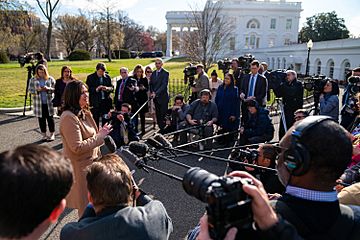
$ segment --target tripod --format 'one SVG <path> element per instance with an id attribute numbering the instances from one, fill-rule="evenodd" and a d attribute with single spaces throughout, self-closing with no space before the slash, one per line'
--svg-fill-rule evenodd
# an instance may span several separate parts
<path id="1" fill-rule="evenodd" d="M 33 63 L 31 63 L 31 66 L 27 66 L 27 73 L 28 71 L 27 79 L 25 95 L 24 103 L 23 116 L 25 116 L 26 106 L 28 95 L 28 91 L 30 83 L 30 79 L 31 79 L 35 71 L 35 67 Z M 32 105 L 31 98 L 30 96 L 30 102 L 29 107 L 30 105 L 30 110 L 32 109 Z"/>
<path id="2" fill-rule="evenodd" d="M 284 129 L 286 133 L 288 129 L 287 128 L 286 120 L 284 110 L 284 106 L 281 98 L 275 98 L 271 104 L 269 108 L 270 111 L 273 110 L 275 111 L 275 115 L 277 115 L 279 111 L 280 113 L 280 118 L 284 128 Z M 276 107 L 274 107 L 274 106 L 276 102 Z"/>

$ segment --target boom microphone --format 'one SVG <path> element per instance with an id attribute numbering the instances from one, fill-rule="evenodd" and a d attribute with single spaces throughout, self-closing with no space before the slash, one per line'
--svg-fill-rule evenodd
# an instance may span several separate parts
<path id="1" fill-rule="evenodd" d="M 130 141 L 129 147 L 129 151 L 133 153 L 137 156 L 140 157 L 144 157 L 149 150 L 149 148 L 146 144 L 135 141 L 131 142 Z"/>
<path id="2" fill-rule="evenodd" d="M 156 149 L 165 147 L 158 141 L 153 138 L 149 138 L 146 140 L 146 144 L 147 144 Z"/>
<path id="3" fill-rule="evenodd" d="M 161 145 L 162 143 L 162 146 L 167 148 L 171 148 L 173 147 L 169 140 L 167 139 L 162 135 L 160 134 L 156 134 L 154 137 L 154 139 L 160 143 Z"/>
<path id="4" fill-rule="evenodd" d="M 105 135 L 104 141 L 104 145 L 106 149 L 106 153 L 104 154 L 109 153 L 115 153 L 117 148 L 117 146 L 112 137 L 108 135 L 106 137 Z"/>
<path id="5" fill-rule="evenodd" d="M 145 170 L 147 172 L 148 172 L 146 168 L 143 167 L 146 166 L 145 162 L 137 157 L 134 153 L 130 152 L 130 150 L 129 149 L 121 148 L 119 152 L 118 150 L 118 155 L 126 162 L 130 162 L 134 164 L 137 168 Z"/>

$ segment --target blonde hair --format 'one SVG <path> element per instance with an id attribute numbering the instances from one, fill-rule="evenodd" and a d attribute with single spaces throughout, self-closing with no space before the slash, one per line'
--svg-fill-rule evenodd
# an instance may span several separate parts
<path id="1" fill-rule="evenodd" d="M 35 72 L 35 77 L 39 79 L 40 78 L 38 74 L 38 70 L 43 70 L 45 74 L 44 79 L 47 80 L 49 79 L 49 74 L 47 69 L 45 65 L 41 64 L 40 64 L 36 67 Z"/>

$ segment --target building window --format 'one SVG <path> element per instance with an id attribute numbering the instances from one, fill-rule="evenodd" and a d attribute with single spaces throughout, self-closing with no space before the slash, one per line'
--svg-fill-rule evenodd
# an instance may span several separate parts
<path id="1" fill-rule="evenodd" d="M 281 58 L 277 58 L 277 69 L 280 69 L 281 68 L 280 64 L 281 66 L 280 59 Z"/>
<path id="2" fill-rule="evenodd" d="M 270 38 L 269 41 L 268 47 L 271 47 L 269 48 L 274 47 L 275 43 L 275 39 L 274 38 Z"/>
<path id="3" fill-rule="evenodd" d="M 235 37 L 230 37 L 230 42 L 229 40 L 230 44 L 230 50 L 233 50 L 231 51 L 235 50 Z"/>
<path id="4" fill-rule="evenodd" d="M 334 62 L 333 60 L 329 60 L 328 63 L 328 76 L 329 78 L 333 78 L 334 70 Z"/>
<path id="5" fill-rule="evenodd" d="M 290 39 L 286 38 L 284 41 L 284 45 L 290 45 Z"/>
<path id="6" fill-rule="evenodd" d="M 250 37 L 246 37 L 245 40 L 245 48 L 250 49 L 252 49 L 259 48 L 260 40 L 261 39 L 254 34 L 251 34 Z"/>
<path id="7" fill-rule="evenodd" d="M 245 40 L 245 48 L 248 49 L 249 47 L 249 37 L 246 37 Z"/>
<path id="8" fill-rule="evenodd" d="M 286 60 L 287 59 L 283 58 L 283 69 L 284 69 L 288 68 L 286 67 L 287 65 L 286 64 Z"/>
<path id="9" fill-rule="evenodd" d="M 318 75 L 322 74 L 321 73 L 321 64 L 322 64 L 320 60 L 317 62 L 316 73 Z"/>
<path id="10" fill-rule="evenodd" d="M 259 48 L 259 44 L 260 38 L 257 38 L 256 41 L 256 48 Z"/>
<path id="11" fill-rule="evenodd" d="M 287 19 L 286 22 L 286 30 L 291 30 L 292 26 L 292 19 Z"/>
<path id="12" fill-rule="evenodd" d="M 260 24 L 258 20 L 254 19 L 250 20 L 247 24 L 247 28 L 253 28 L 251 29 L 260 28 Z"/>
<path id="13" fill-rule="evenodd" d="M 273 57 L 271 63 L 272 69 L 275 69 L 275 59 Z"/>
<path id="14" fill-rule="evenodd" d="M 276 29 L 276 20 L 274 17 L 272 20 L 271 18 L 270 29 Z"/>
<path id="15" fill-rule="evenodd" d="M 346 77 L 349 72 L 350 72 L 350 68 L 351 66 L 349 62 L 346 62 L 344 65 L 344 74 L 343 79 L 346 80 Z"/>

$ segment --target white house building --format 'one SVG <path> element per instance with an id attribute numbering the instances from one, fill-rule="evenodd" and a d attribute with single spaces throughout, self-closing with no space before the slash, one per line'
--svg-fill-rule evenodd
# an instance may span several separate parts
<path id="1" fill-rule="evenodd" d="M 305 71 L 307 56 L 307 49 L 306 44 L 297 44 L 298 39 L 300 12 L 301 14 L 301 2 L 287 2 L 283 0 L 272 1 L 268 0 L 217 0 L 219 1 L 207 0 L 209 1 L 222 4 L 222 15 L 229 19 L 235 27 L 228 41 L 223 43 L 221 57 L 238 57 L 246 53 L 251 53 L 259 60 L 268 62 L 271 69 L 286 68 L 292 66 L 296 71 L 304 73 Z M 310 74 L 323 74 L 340 80 L 344 80 L 344 75 L 345 69 L 360 66 L 360 39 L 347 39 L 314 43 L 310 56 Z M 173 51 L 172 46 L 172 37 L 173 31 L 179 32 L 180 39 L 183 31 L 197 31 L 190 23 L 192 15 L 191 11 L 171 11 L 166 13 L 167 25 L 167 56 L 171 56 Z M 180 42 L 180 49 L 173 49 L 179 51 L 182 55 Z"/>

